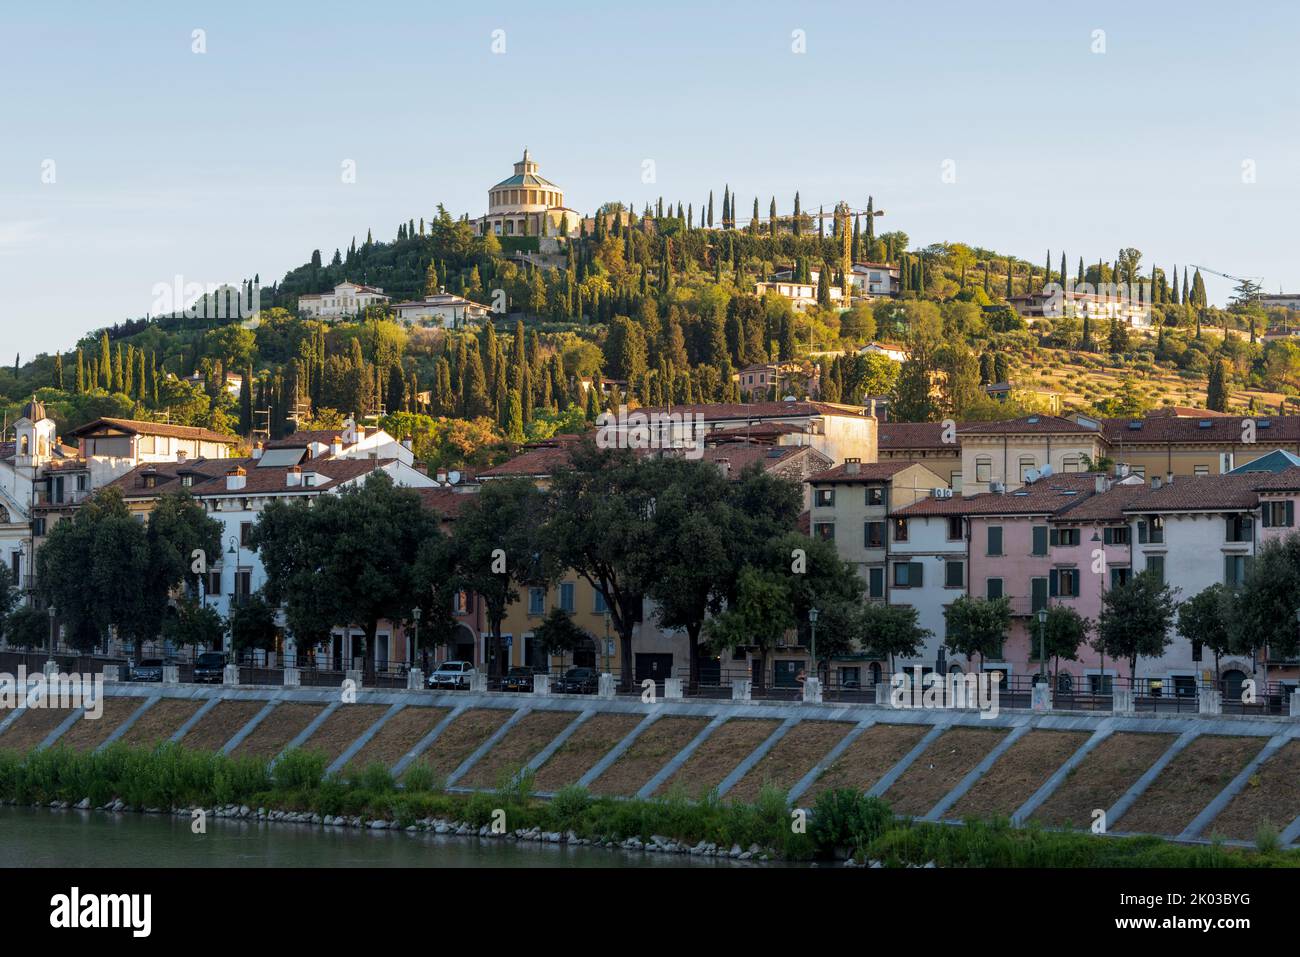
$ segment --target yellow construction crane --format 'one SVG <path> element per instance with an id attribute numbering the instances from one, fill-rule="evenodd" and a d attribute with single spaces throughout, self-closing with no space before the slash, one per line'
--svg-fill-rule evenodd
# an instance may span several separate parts
<path id="1" fill-rule="evenodd" d="M 843 307 L 851 308 L 852 241 L 850 223 L 851 212 L 847 202 L 842 201 L 836 205 L 835 211 L 836 223 L 840 233 L 842 252 L 841 260 L 842 276 L 842 291 Z"/>

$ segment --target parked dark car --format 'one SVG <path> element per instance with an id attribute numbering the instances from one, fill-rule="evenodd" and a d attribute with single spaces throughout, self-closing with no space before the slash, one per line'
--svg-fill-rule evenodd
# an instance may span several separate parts
<path id="1" fill-rule="evenodd" d="M 226 662 L 226 654 L 219 652 L 208 652 L 199 655 L 195 662 L 193 670 L 193 681 L 197 683 L 222 683 L 224 676 L 224 669 Z"/>
<path id="2" fill-rule="evenodd" d="M 133 665 L 130 672 L 132 681 L 141 682 L 161 682 L 163 678 L 163 669 L 165 664 L 171 664 L 159 658 L 142 659 L 138 664 Z"/>
<path id="3" fill-rule="evenodd" d="M 598 689 L 599 679 L 595 669 L 584 667 L 569 668 L 562 677 L 557 681 L 554 689 L 556 693 L 569 694 L 595 694 Z"/>
<path id="4" fill-rule="evenodd" d="M 502 680 L 501 691 L 531 692 L 534 690 L 534 669 L 530 667 L 518 666 L 510 668 Z"/>

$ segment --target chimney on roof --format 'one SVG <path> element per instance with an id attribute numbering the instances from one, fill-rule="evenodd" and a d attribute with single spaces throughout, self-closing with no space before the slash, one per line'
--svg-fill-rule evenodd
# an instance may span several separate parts
<path id="1" fill-rule="evenodd" d="M 240 466 L 235 466 L 227 471 L 226 476 L 226 487 L 227 491 L 233 491 L 245 489 L 247 472 Z"/>
<path id="2" fill-rule="evenodd" d="M 343 442 L 341 437 L 336 435 L 331 439 L 330 454 L 335 457 L 339 457 L 342 455 L 343 447 Z"/>
<path id="3" fill-rule="evenodd" d="M 852 475 L 860 474 L 861 468 L 861 462 L 860 458 L 852 457 L 845 459 L 845 473 Z"/>
<path id="4" fill-rule="evenodd" d="M 253 445 L 251 455 L 254 460 L 260 460 L 263 454 L 263 443 L 259 441 Z"/>
<path id="5" fill-rule="evenodd" d="M 1162 484 L 1162 479 L 1158 476 L 1152 476 L 1150 483 L 1150 487 L 1154 490 L 1161 488 Z"/>
<path id="6" fill-rule="evenodd" d="M 427 463 L 421 462 L 416 462 L 413 466 L 416 471 L 422 473 L 420 474 L 428 475 L 428 467 Z"/>
<path id="7" fill-rule="evenodd" d="M 1095 491 L 1097 494 L 1101 494 L 1108 490 L 1108 481 L 1105 475 L 1100 474 L 1095 477 Z"/>
<path id="8" fill-rule="evenodd" d="M 869 416 L 876 417 L 876 401 L 875 397 L 870 397 L 868 401 Z"/>
<path id="9" fill-rule="evenodd" d="M 1174 480 L 1174 475 L 1171 471 L 1166 473 L 1165 484 L 1173 484 Z"/>
<path id="10" fill-rule="evenodd" d="M 184 463 L 187 459 L 187 451 L 182 448 L 178 448 L 176 455 L 177 462 Z"/>
<path id="11" fill-rule="evenodd" d="M 299 466 L 295 465 L 289 468 L 286 472 L 286 487 L 300 487 L 302 484 L 302 470 Z"/>
<path id="12" fill-rule="evenodd" d="M 402 447 L 411 452 L 413 448 L 413 437 L 408 433 L 402 438 L 401 443 Z"/>
<path id="13" fill-rule="evenodd" d="M 731 465 L 729 458 L 717 458 L 716 464 L 723 477 L 730 477 Z"/>

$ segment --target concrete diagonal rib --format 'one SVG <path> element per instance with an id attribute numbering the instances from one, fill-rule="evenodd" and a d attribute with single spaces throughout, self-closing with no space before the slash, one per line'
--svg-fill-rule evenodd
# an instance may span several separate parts
<path id="1" fill-rule="evenodd" d="M 927 731 L 916 745 L 878 781 L 865 792 L 867 797 L 881 797 L 930 746 L 938 737 L 952 726 L 950 722 L 936 724 Z"/>
<path id="2" fill-rule="evenodd" d="M 84 708 L 75 708 L 60 724 L 47 735 L 36 748 L 41 751 L 48 749 L 84 714 Z"/>
<path id="3" fill-rule="evenodd" d="M 0 735 L 2 735 L 14 722 L 18 720 L 27 709 L 26 703 L 20 705 L 0 721 Z"/>
<path id="4" fill-rule="evenodd" d="M 719 785 L 717 793 L 718 797 L 722 797 L 733 787 L 800 721 L 802 717 L 791 717 L 782 722 L 779 726 L 728 774 Z"/>
<path id="5" fill-rule="evenodd" d="M 491 735 L 458 766 L 447 779 L 446 786 L 452 786 L 458 780 L 470 771 L 479 760 L 485 755 L 521 720 L 533 710 L 531 706 L 524 706 L 515 711 L 507 721 Z"/>
<path id="6" fill-rule="evenodd" d="M 1161 756 L 1106 812 L 1105 819 L 1107 832 L 1112 831 L 1113 827 L 1141 796 L 1155 779 L 1174 758 L 1202 733 L 1198 730 L 1189 730 L 1180 735 Z"/>
<path id="7" fill-rule="evenodd" d="M 227 756 L 244 741 L 275 709 L 279 703 L 279 698 L 274 698 L 269 701 L 240 728 L 223 746 L 220 753 Z"/>
<path id="8" fill-rule="evenodd" d="M 923 821 L 940 821 L 944 814 L 961 799 L 1016 741 L 1025 736 L 1033 728 L 1028 722 L 1014 728 L 970 771 L 924 816 Z"/>
<path id="9" fill-rule="evenodd" d="M 545 747 L 530 759 L 527 763 L 512 779 L 512 784 L 519 782 L 526 773 L 536 771 L 588 720 L 597 712 L 593 709 L 586 709 L 577 714 L 574 720 L 557 734 Z"/>
<path id="10" fill-rule="evenodd" d="M 645 716 L 628 734 L 579 779 L 578 786 L 586 788 L 593 782 L 599 778 L 601 774 L 623 755 L 641 733 L 660 718 L 662 711 L 653 711 Z"/>
<path id="11" fill-rule="evenodd" d="M 470 707 L 466 704 L 458 704 L 442 719 L 410 750 L 389 770 L 393 778 L 398 778 L 419 756 L 425 752 L 444 731 L 449 726 Z"/>
<path id="12" fill-rule="evenodd" d="M 1077 766 L 1103 741 L 1110 737 L 1114 732 L 1113 722 L 1109 719 L 1105 719 L 1094 732 L 1013 814 L 1011 820 L 1013 825 L 1020 826 L 1049 799 Z"/>
<path id="13" fill-rule="evenodd" d="M 162 700 L 161 695 L 155 695 L 144 700 L 126 720 L 110 733 L 106 740 L 94 749 L 94 753 L 102 752 L 125 735 L 149 709 Z"/>
<path id="14" fill-rule="evenodd" d="M 351 743 L 344 751 L 327 769 L 326 774 L 334 774 L 346 767 L 348 763 L 381 729 L 390 719 L 407 706 L 407 702 L 399 701 L 390 706 L 388 710 Z"/>
<path id="15" fill-rule="evenodd" d="M 168 740 L 172 743 L 178 743 L 199 721 L 216 707 L 223 699 L 219 697 L 211 697 L 190 718 L 183 722 L 177 730 Z"/>
<path id="16" fill-rule="evenodd" d="M 1199 837 L 1201 833 L 1227 806 L 1242 789 L 1260 766 L 1300 733 L 1300 729 L 1290 729 L 1272 737 L 1258 753 L 1188 825 L 1179 836 L 1179 840 L 1189 840 Z"/>
<path id="17" fill-rule="evenodd" d="M 688 743 L 654 775 L 634 796 L 638 799 L 649 799 L 695 752 L 712 734 L 729 719 L 725 713 L 716 716 Z"/>
<path id="18" fill-rule="evenodd" d="M 342 706 L 342 702 L 336 700 L 327 705 L 321 712 L 312 719 L 304 729 L 290 741 L 270 763 L 269 767 L 273 768 L 291 751 L 303 746 L 323 723 L 338 709 Z"/>
<path id="19" fill-rule="evenodd" d="M 796 801 L 818 780 L 828 767 L 842 755 L 865 731 L 876 723 L 874 717 L 862 720 L 853 728 L 806 774 L 788 791 L 788 801 L 792 803 Z"/>

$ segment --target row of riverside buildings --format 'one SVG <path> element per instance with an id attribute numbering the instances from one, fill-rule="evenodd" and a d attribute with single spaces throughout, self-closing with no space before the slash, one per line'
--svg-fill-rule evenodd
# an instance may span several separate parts
<path id="1" fill-rule="evenodd" d="M 667 411 L 703 430 L 704 459 L 733 477 L 754 464 L 802 487 L 804 532 L 830 540 L 863 577 L 867 600 L 914 606 L 931 639 L 909 667 L 998 670 L 1013 677 L 1037 672 L 1034 615 L 1048 604 L 1066 604 L 1095 620 L 1106 590 L 1137 572 L 1154 569 L 1186 599 L 1214 583 L 1238 583 L 1263 541 L 1293 532 L 1300 489 L 1300 416 L 1241 417 L 1174 407 L 1136 420 L 1034 415 L 1001 422 L 882 423 L 860 406 L 790 401 L 677 407 Z M 96 419 L 62 442 L 35 400 L 17 423 L 15 441 L 0 447 L 0 557 L 30 587 L 31 556 L 53 524 L 104 485 L 115 485 L 143 521 L 161 493 L 184 488 L 223 524 L 223 548 L 204 585 L 205 599 L 223 615 L 265 583 L 259 556 L 247 547 L 248 533 L 269 501 L 334 493 L 382 469 L 451 523 L 483 482 L 517 476 L 543 484 L 567 464 L 572 435 L 531 443 L 506 463 L 474 475 L 428 474 L 412 455 L 409 441 L 349 422 L 338 432 L 300 432 L 234 458 L 240 440 L 196 429 L 119 419 Z M 575 574 L 546 589 L 527 589 L 502 624 L 508 661 L 490 663 L 487 618 L 474 594 L 456 596 L 454 636 L 433 658 L 471 660 L 480 667 L 585 665 L 616 670 L 621 664 L 600 593 Z M 1014 621 L 999 657 L 981 661 L 941 654 L 945 607 L 961 595 L 1010 598 Z M 1139 680 L 1172 694 L 1191 693 L 1200 680 L 1241 681 L 1262 664 L 1231 655 L 1215 664 L 1192 637 L 1176 634 L 1164 657 L 1139 662 Z M 686 636 L 659 628 L 647 599 L 632 645 L 637 679 L 684 675 L 689 667 Z M 547 661 L 531 639 L 536 624 L 555 606 L 569 611 L 594 640 L 564 660 Z M 329 643 L 301 650 L 286 633 L 268 658 L 327 668 L 354 667 L 358 634 L 340 626 Z M 1080 691 L 1105 685 L 1128 668 L 1085 649 L 1077 661 L 1061 662 L 1057 682 Z M 409 662 L 410 643 L 400 622 L 381 626 L 370 664 L 379 668 Z M 867 683 L 881 676 L 888 663 L 853 654 L 830 662 L 832 681 Z M 785 684 L 809 664 L 806 651 L 792 635 L 763 679 Z M 758 656 L 741 650 L 703 663 L 702 675 L 752 673 Z M 1269 661 L 1271 679 L 1295 682 L 1295 661 Z"/>

